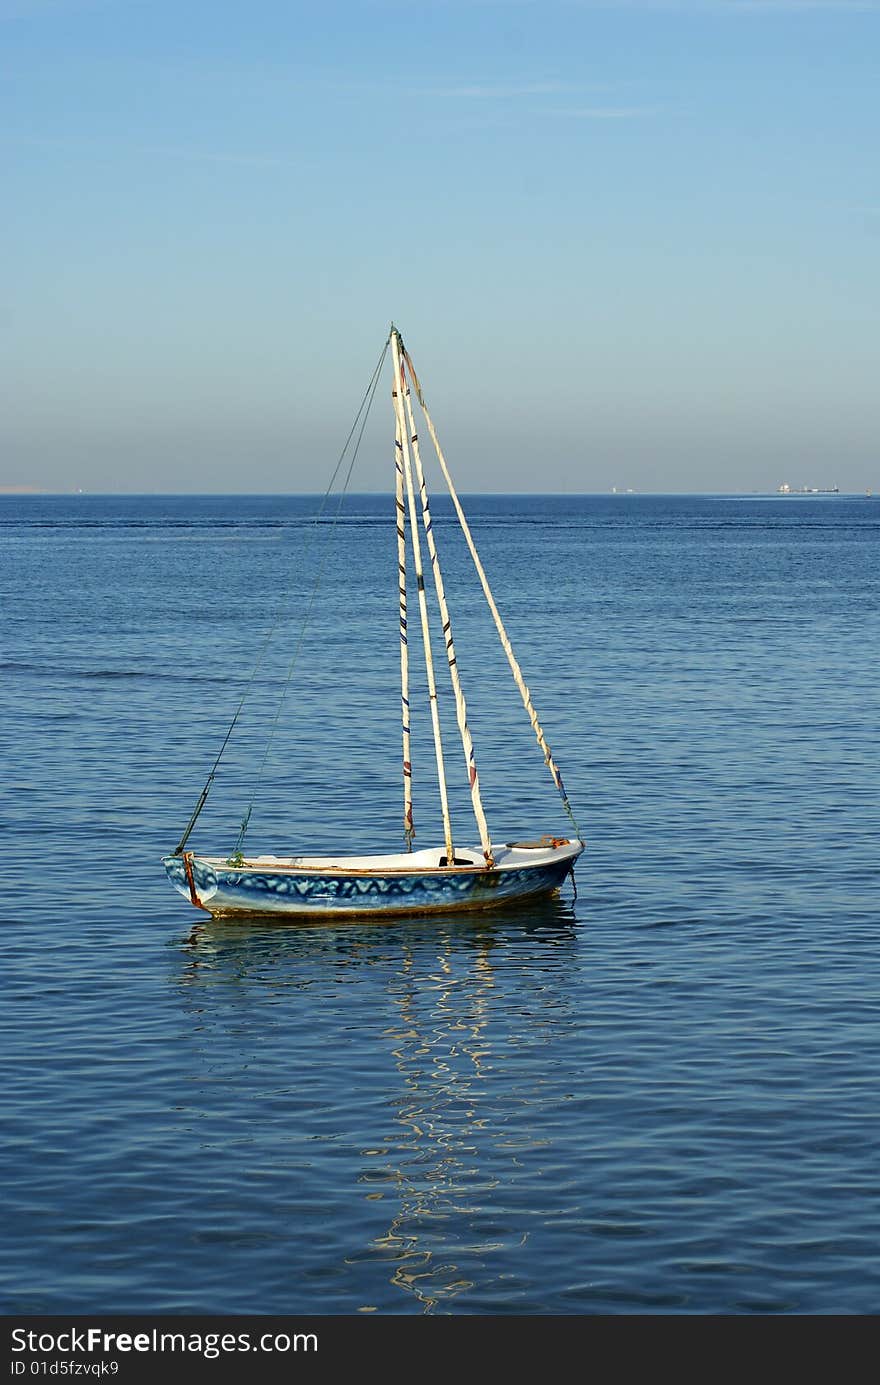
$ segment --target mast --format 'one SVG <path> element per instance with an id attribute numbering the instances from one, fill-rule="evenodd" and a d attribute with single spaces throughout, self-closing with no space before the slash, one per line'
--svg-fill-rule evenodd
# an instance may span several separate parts
<path id="1" fill-rule="evenodd" d="M 403 751 L 404 827 L 407 849 L 411 851 L 415 830 L 413 821 L 411 756 L 407 616 L 406 561 L 404 481 L 400 428 L 398 424 L 395 430 L 396 517 L 399 585 L 402 741 Z"/>
<path id="2" fill-rule="evenodd" d="M 421 460 L 409 386 L 403 368 L 401 376 L 414 465 L 420 493 L 423 525 L 429 552 L 442 625 L 459 729 L 469 782 L 473 810 L 487 867 L 494 866 L 490 835 L 482 803 L 474 747 L 467 719 L 466 701 L 459 674 L 452 630 L 452 625 L 433 530 L 426 482 Z"/>
<path id="3" fill-rule="evenodd" d="M 431 649 L 427 604 L 412 475 L 409 438 L 406 427 L 402 396 L 405 386 L 400 353 L 402 344 L 397 330 L 392 327 L 391 338 L 393 369 L 393 382 L 392 395 L 396 420 L 395 449 L 401 456 L 407 499 L 425 659 L 427 682 L 431 713 L 442 815 L 443 819 L 447 862 L 451 865 L 454 860 L 454 853 L 442 745 L 436 686 Z"/>

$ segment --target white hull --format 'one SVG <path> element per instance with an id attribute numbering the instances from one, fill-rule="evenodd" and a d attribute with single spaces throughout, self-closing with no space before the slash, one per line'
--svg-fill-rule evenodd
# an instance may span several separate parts
<path id="1" fill-rule="evenodd" d="M 513 900 L 550 894 L 561 886 L 583 848 L 583 843 L 552 839 L 547 843 L 494 845 L 494 866 L 489 870 L 479 850 L 467 849 L 457 853 L 454 866 L 446 865 L 443 848 L 396 854 L 354 856 L 292 857 L 258 856 L 232 866 L 223 858 L 188 854 L 165 858 L 165 868 L 174 886 L 195 905 L 218 917 L 261 914 L 312 916 L 380 916 L 487 909 Z"/>

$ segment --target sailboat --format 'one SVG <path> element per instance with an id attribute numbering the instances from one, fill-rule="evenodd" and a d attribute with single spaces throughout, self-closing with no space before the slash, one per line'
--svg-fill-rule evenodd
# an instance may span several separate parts
<path id="1" fill-rule="evenodd" d="M 556 761 L 551 752 L 503 622 L 424 399 L 423 390 L 399 331 L 393 325 L 374 376 L 373 390 L 390 347 L 392 367 L 397 555 L 399 575 L 404 850 L 385 854 L 251 855 L 243 850 L 250 808 L 232 854 L 207 854 L 186 849 L 239 713 L 234 717 L 202 793 L 175 850 L 162 861 L 172 885 L 196 907 L 216 917 L 268 915 L 300 919 L 327 916 L 385 917 L 407 914 L 487 909 L 500 904 L 553 894 L 571 874 L 585 845 Z M 573 828 L 571 836 L 544 835 L 506 842 L 493 841 L 487 822 L 433 525 L 412 395 L 417 399 L 461 529 L 511 671 L 547 767 Z M 408 570 L 414 574 L 443 825 L 443 843 L 415 850 L 410 739 L 409 601 Z M 425 575 L 425 548 L 433 584 L 479 844 L 463 847 L 453 842 Z"/>

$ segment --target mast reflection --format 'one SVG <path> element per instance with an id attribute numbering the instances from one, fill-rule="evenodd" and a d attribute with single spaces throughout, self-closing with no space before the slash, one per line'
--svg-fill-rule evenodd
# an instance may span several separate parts
<path id="1" fill-rule="evenodd" d="M 502 1016 L 497 1037 L 493 1032 L 496 983 L 493 958 L 501 938 L 492 928 L 471 936 L 471 946 L 464 949 L 444 933 L 433 965 L 426 965 L 424 950 L 403 944 L 400 973 L 386 987 L 397 1018 L 384 1032 L 403 1084 L 394 1101 L 394 1117 L 400 1132 L 362 1154 L 373 1161 L 357 1180 L 372 1189 L 366 1197 L 380 1199 L 393 1192 L 399 1204 L 385 1231 L 349 1263 L 371 1259 L 388 1262 L 392 1286 L 416 1297 L 426 1314 L 441 1309 L 492 1275 L 492 1255 L 524 1240 L 527 1233 L 491 1206 L 500 1178 L 484 1170 L 497 1164 L 498 1145 L 506 1143 L 508 1157 L 516 1164 L 516 1140 L 507 1138 L 491 1079 L 497 1063 L 510 1057 L 495 1051 L 510 1045 Z M 554 923 L 553 942 L 572 937 L 573 912 L 559 901 L 549 901 L 544 910 L 532 912 L 531 929 Z M 546 1141 L 533 1137 L 527 1144 L 533 1149 Z"/>
<path id="2" fill-rule="evenodd" d="M 518 1076 L 524 1049 L 550 1042 L 562 1016 L 558 970 L 566 966 L 576 937 L 574 912 L 569 902 L 553 898 L 527 909 L 496 910 L 477 921 L 454 916 L 375 925 L 334 923 L 290 926 L 206 919 L 197 923 L 184 947 L 184 964 L 179 977 L 199 1018 L 206 1007 L 206 987 L 221 984 L 226 995 L 221 1009 L 209 1004 L 211 1024 L 229 1010 L 230 987 L 237 1007 L 252 1009 L 264 985 L 305 988 L 324 982 L 367 982 L 371 1019 L 363 1020 L 364 989 L 357 986 L 347 1001 L 334 985 L 336 1008 L 362 1029 L 377 1075 L 377 1110 L 365 1105 L 376 1134 L 362 1123 L 358 1145 L 362 1167 L 354 1176 L 368 1204 L 394 1203 L 380 1231 L 343 1261 L 347 1266 L 380 1269 L 395 1293 L 412 1297 L 423 1312 L 449 1311 L 454 1301 L 478 1286 L 484 1299 L 526 1237 L 524 1214 L 509 1199 L 510 1184 L 528 1176 L 519 1156 L 547 1144 L 540 1117 L 540 1071 L 533 1058 L 524 1065 L 533 1075 L 523 1082 Z M 383 1047 L 394 1068 L 381 1078 Z M 345 1195 L 341 1188 L 330 1192 L 331 1202 Z M 340 1127 L 339 1136 L 350 1139 L 355 1132 Z M 376 1226 L 372 1213 L 363 1227 Z"/>

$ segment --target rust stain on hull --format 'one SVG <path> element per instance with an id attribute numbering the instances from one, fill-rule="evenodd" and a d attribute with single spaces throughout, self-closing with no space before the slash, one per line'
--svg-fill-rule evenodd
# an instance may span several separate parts
<path id="1" fill-rule="evenodd" d="M 192 866 L 193 852 L 183 852 L 183 863 L 189 887 L 191 901 L 195 907 L 210 912 L 199 898 L 195 884 Z"/>

